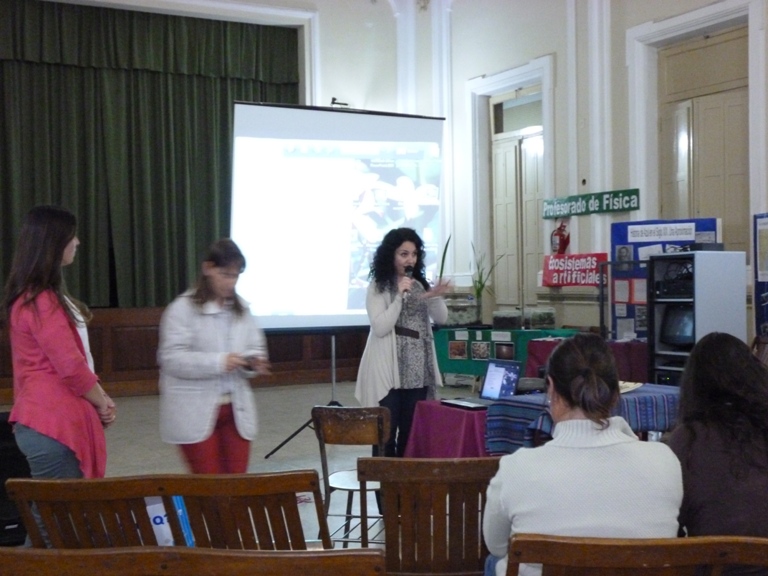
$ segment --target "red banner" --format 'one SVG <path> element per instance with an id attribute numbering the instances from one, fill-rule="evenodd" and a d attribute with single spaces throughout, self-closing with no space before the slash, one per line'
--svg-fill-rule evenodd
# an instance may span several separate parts
<path id="1" fill-rule="evenodd" d="M 609 260 L 606 252 L 587 254 L 553 255 L 544 257 L 543 278 L 543 286 L 551 287 L 574 286 L 600 286 L 600 272 L 598 267 L 599 263 Z"/>

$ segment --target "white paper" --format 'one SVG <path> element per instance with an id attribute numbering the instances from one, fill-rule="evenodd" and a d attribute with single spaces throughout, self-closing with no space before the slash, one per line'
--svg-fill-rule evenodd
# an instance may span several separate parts
<path id="1" fill-rule="evenodd" d="M 663 252 L 663 244 L 656 244 L 642 247 L 638 247 L 638 260 L 648 260 L 651 255 L 662 254 Z"/>
<path id="2" fill-rule="evenodd" d="M 153 497 L 145 497 L 147 512 L 150 518 L 157 542 L 158 546 L 173 546 L 174 542 L 170 526 L 167 521 L 166 511 L 161 497 L 151 496 Z"/>
<path id="3" fill-rule="evenodd" d="M 645 304 L 647 301 L 647 279 L 643 278 L 636 278 L 632 280 L 632 289 L 633 303 L 640 304 Z"/>
<path id="4" fill-rule="evenodd" d="M 768 282 L 768 218 L 761 218 L 756 221 L 757 245 L 757 280 L 760 282 Z"/>
<path id="5" fill-rule="evenodd" d="M 636 337 L 636 334 L 634 328 L 634 320 L 630 318 L 625 319 L 621 319 L 617 320 L 616 325 L 617 338 L 621 339 L 632 339 Z"/>
<path id="6" fill-rule="evenodd" d="M 616 303 L 625 303 L 629 302 L 629 295 L 630 285 L 629 281 L 625 280 L 615 280 L 613 284 L 613 301 Z"/>

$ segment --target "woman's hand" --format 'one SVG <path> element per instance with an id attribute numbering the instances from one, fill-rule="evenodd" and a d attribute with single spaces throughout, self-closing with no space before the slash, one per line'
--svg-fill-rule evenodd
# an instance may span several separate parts
<path id="1" fill-rule="evenodd" d="M 446 293 L 450 291 L 451 287 L 450 282 L 446 279 L 440 279 L 437 283 L 430 288 L 426 293 L 426 298 L 431 298 L 442 297 Z"/>
<path id="2" fill-rule="evenodd" d="M 267 375 L 271 374 L 271 366 L 269 361 L 265 358 L 256 355 L 248 357 L 249 363 L 249 369 L 254 372 L 260 375 Z"/>
<path id="3" fill-rule="evenodd" d="M 250 364 L 248 360 L 239 354 L 233 353 L 229 353 L 226 358 L 225 365 L 225 371 L 230 372 L 235 370 L 239 368 L 248 369 L 250 368 Z"/>
<path id="4" fill-rule="evenodd" d="M 96 409 L 102 423 L 105 428 L 112 424 L 116 419 L 116 406 L 113 400 L 104 392 L 104 404 Z"/>
<path id="5" fill-rule="evenodd" d="M 114 402 L 106 393 L 98 382 L 84 395 L 85 399 L 93 405 L 104 427 L 111 425 L 116 420 L 116 406 Z"/>
<path id="6" fill-rule="evenodd" d="M 406 276 L 403 276 L 398 279 L 398 291 L 401 296 L 403 296 L 410 291 L 415 281 L 414 279 Z"/>

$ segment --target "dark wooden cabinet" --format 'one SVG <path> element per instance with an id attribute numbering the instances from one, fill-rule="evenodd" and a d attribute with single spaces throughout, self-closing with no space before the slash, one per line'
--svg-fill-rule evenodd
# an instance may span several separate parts
<path id="1" fill-rule="evenodd" d="M 158 369 L 156 359 L 159 323 L 163 308 L 137 308 L 133 309 L 93 309 L 93 319 L 89 325 L 89 339 L 97 373 L 108 393 L 114 396 L 157 394 Z M 267 333 L 268 348 L 272 365 L 272 375 L 253 380 L 256 386 L 272 386 L 331 382 L 332 336 L 335 337 L 336 381 L 355 380 L 368 332 L 368 327 L 342 328 L 337 332 L 307 332 Z M 0 403 L 9 404 L 12 400 L 12 367 L 7 329 L 0 332 Z"/>

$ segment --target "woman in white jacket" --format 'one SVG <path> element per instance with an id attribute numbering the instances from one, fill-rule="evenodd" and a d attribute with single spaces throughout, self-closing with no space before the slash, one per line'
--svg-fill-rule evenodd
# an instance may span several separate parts
<path id="1" fill-rule="evenodd" d="M 235 293 L 235 285 L 245 266 L 245 258 L 233 240 L 223 239 L 214 243 L 208 250 L 196 286 L 176 298 L 166 309 L 161 319 L 158 358 L 160 369 L 160 430 L 163 441 L 179 445 L 191 473 L 243 473 L 247 471 L 250 443 L 256 435 L 257 425 L 256 407 L 248 378 L 258 373 L 268 373 L 267 349 L 265 336 L 245 302 Z"/>
<path id="2" fill-rule="evenodd" d="M 386 406 L 391 412 L 391 435 L 385 449 L 385 456 L 403 456 L 406 447 L 416 402 L 434 397 L 435 388 L 440 380 L 430 318 L 439 324 L 447 321 L 447 308 L 441 296 L 447 290 L 447 284 L 429 285 L 424 276 L 424 245 L 417 233 L 409 228 L 398 228 L 387 233 L 375 253 L 370 272 L 371 282 L 367 290 L 366 306 L 371 328 L 358 373 L 356 397 L 362 406 Z"/>
<path id="3" fill-rule="evenodd" d="M 555 424 L 553 439 L 541 447 L 519 450 L 501 458 L 498 472 L 489 484 L 483 519 L 483 535 L 490 554 L 486 566 L 486 576 L 504 576 L 507 570 L 507 552 L 510 536 L 521 533 L 531 533 L 566 536 L 630 538 L 675 538 L 678 530 L 677 518 L 683 495 L 682 475 L 679 462 L 670 448 L 659 442 L 641 442 L 623 418 L 611 415 L 619 398 L 619 384 L 614 359 L 609 347 L 597 334 L 580 333 L 561 342 L 549 356 L 546 375 L 550 413 Z M 519 573 L 524 576 L 541 576 L 541 565 L 522 564 Z"/>

